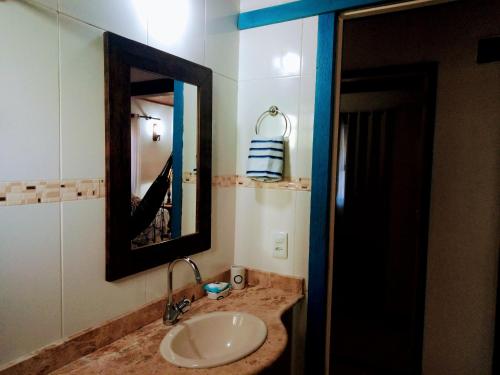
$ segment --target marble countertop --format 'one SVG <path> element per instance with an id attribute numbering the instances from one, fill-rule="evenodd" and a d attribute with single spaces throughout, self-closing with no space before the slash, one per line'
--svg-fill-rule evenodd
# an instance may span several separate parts
<path id="1" fill-rule="evenodd" d="M 205 297 L 193 302 L 191 309 L 180 319 L 187 319 L 198 314 L 215 311 L 238 311 L 250 313 L 259 317 L 267 324 L 268 334 L 266 341 L 257 351 L 238 361 L 226 365 L 208 369 L 191 369 L 178 367 L 166 361 L 159 352 L 160 343 L 170 328 L 163 325 L 161 318 L 65 366 L 58 369 L 50 374 L 104 374 L 108 375 L 143 374 L 173 375 L 178 374 L 220 375 L 229 374 L 255 374 L 270 366 L 283 352 L 287 343 L 287 333 L 280 316 L 303 297 L 301 291 L 288 290 L 266 285 L 254 285 L 240 291 L 232 291 L 230 295 L 224 299 L 219 301 L 209 299 Z"/>

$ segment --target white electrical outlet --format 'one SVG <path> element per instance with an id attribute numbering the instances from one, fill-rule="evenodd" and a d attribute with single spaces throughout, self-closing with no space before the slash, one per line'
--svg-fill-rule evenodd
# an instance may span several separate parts
<path id="1" fill-rule="evenodd" d="M 288 234 L 285 232 L 274 232 L 273 235 L 273 258 L 287 259 L 288 255 L 288 243 L 287 238 Z"/>

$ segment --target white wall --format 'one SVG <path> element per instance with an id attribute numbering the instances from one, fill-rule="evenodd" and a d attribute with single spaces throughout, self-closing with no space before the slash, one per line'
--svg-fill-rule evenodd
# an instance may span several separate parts
<path id="1" fill-rule="evenodd" d="M 176 11 L 178 2 L 153 0 L 42 0 L 30 2 L 9 0 L 0 2 L 0 133 L 0 181 L 48 179 L 102 178 L 105 174 L 104 131 L 104 78 L 102 32 L 108 30 L 210 67 L 214 70 L 213 175 L 234 174 L 236 106 L 238 70 L 238 34 L 235 21 L 240 8 L 237 1 L 215 0 L 185 0 L 187 18 L 186 23 Z M 104 280 L 105 256 L 105 199 L 88 200 L 20 206 L 0 207 L 0 363 L 4 363 L 56 340 L 131 310 L 165 293 L 166 274 L 164 266 L 110 284 Z M 235 188 L 214 188 L 212 216 L 213 236 L 211 250 L 195 256 L 203 276 L 210 276 L 226 268 L 233 262 Z M 178 268 L 174 282 L 177 286 L 192 279 L 187 269 Z M 165 24 L 179 26 L 174 30 L 163 30 Z"/>
<path id="2" fill-rule="evenodd" d="M 173 107 L 167 106 L 137 98 L 131 98 L 131 112 L 150 116 L 160 118 L 160 120 L 149 120 L 142 118 L 137 118 L 131 119 L 132 124 L 134 122 L 138 123 L 139 141 L 138 149 L 139 157 L 139 179 L 140 183 L 138 187 L 142 198 L 161 171 L 172 151 Z M 157 127 L 157 130 L 160 135 L 160 141 L 154 142 L 152 139 L 154 123 Z"/>
<path id="3" fill-rule="evenodd" d="M 183 172 L 188 172 L 193 173 L 197 165 L 197 154 L 196 150 L 197 144 L 197 113 L 198 108 L 197 97 L 197 87 L 186 83 L 184 85 L 184 121 L 183 144 L 183 164 L 182 168 Z M 182 183 L 182 203 L 181 234 L 184 235 L 194 233 L 196 229 L 196 183 Z"/>
<path id="4" fill-rule="evenodd" d="M 316 70 L 317 16 L 294 21 L 240 31 L 239 65 L 237 157 L 236 174 L 244 177 L 249 145 L 258 117 L 272 105 L 277 105 L 291 120 L 292 130 L 288 141 L 285 146 L 285 167 L 284 174 L 287 179 L 311 178 L 313 128 Z M 238 187 L 236 191 L 235 263 L 263 270 L 308 278 L 310 191 L 262 189 Z M 292 367 L 294 374 L 303 374 L 306 318 L 306 304 L 302 303 L 297 308 L 293 316 Z M 288 232 L 288 259 L 277 259 L 272 257 L 273 235 L 277 231 Z M 241 0 L 241 12 L 284 3 L 290 0 Z M 260 126 L 264 135 L 279 135 L 283 128 L 278 119 L 268 117 Z"/>
<path id="5" fill-rule="evenodd" d="M 276 105 L 289 116 L 292 123 L 292 131 L 285 151 L 285 177 L 290 178 L 310 178 L 311 174 L 314 101 L 316 63 L 317 17 L 305 19 L 240 31 L 240 63 L 238 97 L 238 137 L 236 174 L 244 176 L 249 144 L 258 116 L 272 105 Z M 308 268 L 310 192 L 304 191 L 261 189 L 238 187 L 236 194 L 235 262 L 241 264 L 259 269 L 300 276 L 307 278 Z M 288 233 L 288 259 L 277 259 L 272 257 L 272 236 L 274 231 L 284 231 Z M 262 130 L 279 135 L 283 130 L 278 119 L 268 118 L 262 123 Z M 282 2 L 242 0 L 241 5 L 241 12 L 263 6 L 276 5 Z"/>

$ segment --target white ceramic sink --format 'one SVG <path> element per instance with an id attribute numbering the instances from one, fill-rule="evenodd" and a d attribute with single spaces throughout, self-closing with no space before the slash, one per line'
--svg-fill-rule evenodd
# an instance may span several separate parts
<path id="1" fill-rule="evenodd" d="M 236 361 L 257 350 L 264 342 L 267 336 L 267 327 L 261 319 L 251 314 L 240 312 L 214 312 L 195 316 L 187 320 L 178 322 L 167 334 L 160 344 L 160 352 L 166 360 L 178 366 L 193 368 L 208 368 L 226 364 Z"/>

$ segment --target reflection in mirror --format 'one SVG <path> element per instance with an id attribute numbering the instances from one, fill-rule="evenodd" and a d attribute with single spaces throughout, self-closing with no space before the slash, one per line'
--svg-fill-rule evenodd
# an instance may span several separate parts
<path id="1" fill-rule="evenodd" d="M 167 263 L 177 258 L 198 253 L 211 248 L 211 171 L 212 73 L 210 69 L 107 31 L 104 35 L 106 96 L 106 280 L 111 281 Z"/>
<path id="2" fill-rule="evenodd" d="M 132 67 L 130 71 L 131 93 L 131 110 L 130 123 L 131 145 L 131 197 L 130 201 L 131 229 L 131 248 L 135 249 L 170 240 L 196 231 L 196 173 L 197 157 L 196 153 L 197 127 L 197 87 L 192 85 L 180 82 L 159 74 L 142 70 Z"/>

